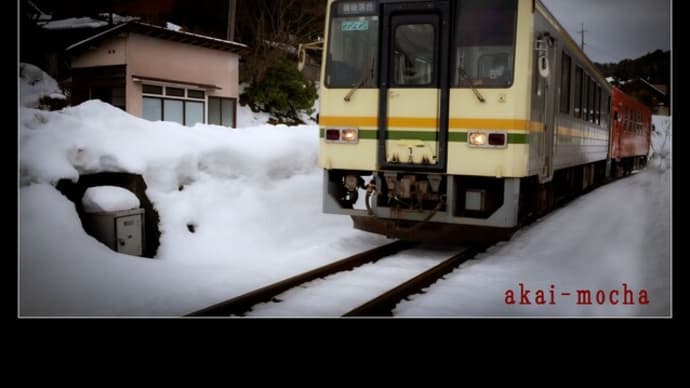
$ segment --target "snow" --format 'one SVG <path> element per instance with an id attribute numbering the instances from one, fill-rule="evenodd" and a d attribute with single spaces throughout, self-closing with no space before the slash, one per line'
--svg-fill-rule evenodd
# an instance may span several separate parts
<path id="1" fill-rule="evenodd" d="M 242 105 L 238 104 L 238 111 L 237 128 L 246 128 L 260 126 L 270 122 L 272 117 L 270 113 L 262 112 L 253 112 L 248 105 Z M 302 110 L 298 111 L 298 115 L 299 119 L 308 124 L 318 124 L 316 120 L 316 115 L 319 111 L 319 99 L 314 100 L 314 104 L 311 109 L 312 113 L 308 114 Z M 239 86 L 239 95 L 243 94 L 245 89 L 248 85 L 242 82 Z M 317 84 L 317 91 L 318 89 L 318 82 Z"/>
<path id="2" fill-rule="evenodd" d="M 166 28 L 170 30 L 177 31 L 181 31 L 182 29 L 182 27 L 173 23 L 169 22 L 166 22 Z"/>
<path id="3" fill-rule="evenodd" d="M 322 214 L 322 173 L 317 165 L 319 128 L 315 125 L 292 127 L 258 124 L 264 118 L 246 117 L 246 111 L 238 110 L 240 129 L 198 124 L 191 128 L 168 122 L 148 122 L 99 101 L 88 101 L 78 106 L 52 112 L 20 107 L 19 308 L 20 316 L 179 316 L 389 241 L 383 237 L 354 230 L 348 217 Z M 400 316 L 513 316 L 668 315 L 670 310 L 670 160 L 671 128 L 669 119 L 655 117 L 654 154 L 646 170 L 591 192 L 518 233 L 511 241 L 496 246 L 421 293 L 399 304 L 393 313 Z M 61 179 L 78 180 L 80 175 L 105 171 L 125 171 L 142 175 L 147 185 L 146 193 L 160 215 L 161 244 L 154 259 L 122 255 L 111 250 L 84 232 L 74 205 L 53 186 Z M 333 277 L 336 282 L 314 281 L 309 288 L 286 291 L 284 304 L 258 305 L 252 315 L 336 316 L 452 253 L 437 249 L 413 250 Z M 561 292 L 583 289 L 622 290 L 626 287 L 649 292 L 649 305 L 577 305 L 573 299 L 559 296 Z M 519 290 L 519 283 L 532 290 L 532 300 L 537 289 L 549 290 L 552 284 L 559 294 L 554 305 L 505 305 L 506 290 Z M 323 289 L 326 297 L 309 296 Z"/>
<path id="4" fill-rule="evenodd" d="M 85 212 L 90 213 L 113 212 L 140 208 L 140 202 L 136 195 L 130 191 L 120 187 L 112 186 L 98 186 L 89 188 L 86 190 L 82 199 L 82 204 Z"/>
<path id="5" fill-rule="evenodd" d="M 428 246 L 420 249 L 412 249 L 381 260 L 375 263 L 367 264 L 350 271 L 338 273 L 325 278 L 316 280 L 276 296 L 281 302 L 262 303 L 254 307 L 246 316 L 341 316 L 372 299 L 438 264 L 445 259 L 458 252 L 459 247 L 438 247 Z M 328 295 L 328 300 L 324 302 L 324 295 Z"/>
<path id="6" fill-rule="evenodd" d="M 655 129 L 652 133 L 650 156 L 650 162 L 661 169 L 670 168 L 671 159 L 670 155 L 672 147 L 672 142 L 671 119 L 667 116 L 652 116 L 652 123 Z"/>
<path id="7" fill-rule="evenodd" d="M 99 20 L 88 17 L 73 17 L 67 19 L 55 20 L 45 23 L 42 27 L 49 30 L 63 30 L 67 29 L 90 28 L 97 28 L 107 26 L 108 22 L 103 20 Z"/>
<path id="8" fill-rule="evenodd" d="M 253 112 L 249 106 L 250 105 L 242 105 L 238 104 L 238 109 L 237 128 L 247 128 L 260 126 L 268 123 L 271 117 L 270 113 L 262 112 Z"/>
<path id="9" fill-rule="evenodd" d="M 41 98 L 48 97 L 54 99 L 66 99 L 57 83 L 50 75 L 33 65 L 25 63 L 19 63 L 19 70 L 20 92 L 20 106 L 24 107 L 35 108 L 39 108 Z"/>
<path id="10" fill-rule="evenodd" d="M 107 26 L 109 23 L 110 14 L 106 13 L 99 14 L 99 19 L 95 19 L 90 17 L 75 17 L 58 20 L 52 20 L 43 24 L 42 27 L 49 30 L 61 30 L 87 28 L 98 28 Z M 112 18 L 113 24 L 119 24 L 139 19 L 136 17 L 123 16 L 116 14 L 112 14 Z"/>
<path id="11" fill-rule="evenodd" d="M 213 125 L 197 125 L 191 128 L 168 122 L 151 122 L 137 118 L 107 104 L 94 100 L 53 113 L 23 107 L 20 112 L 20 313 L 29 316 L 110 316 L 123 315 L 178 316 L 306 270 L 382 244 L 387 239 L 352 229 L 350 218 L 321 214 L 321 171 L 317 166 L 318 126 L 262 126 L 235 130 Z M 147 195 L 160 215 L 161 244 L 154 260 L 114 253 L 84 232 L 73 204 L 52 186 L 60 179 L 78 180 L 79 175 L 101 171 L 126 171 L 142 174 L 148 187 Z M 189 224 L 195 224 L 195 234 L 188 231 Z"/>

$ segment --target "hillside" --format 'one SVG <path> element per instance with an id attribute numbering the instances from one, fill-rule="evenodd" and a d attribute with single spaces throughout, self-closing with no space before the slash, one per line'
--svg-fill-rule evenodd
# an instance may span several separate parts
<path id="1" fill-rule="evenodd" d="M 613 78 L 613 84 L 652 108 L 662 103 L 666 106 L 670 107 L 671 78 L 670 55 L 670 51 L 657 50 L 636 59 L 626 59 L 618 63 L 596 64 L 603 73 L 605 77 Z M 655 91 L 649 84 L 653 85 L 658 88 L 661 92 L 665 92 L 665 96 Z M 640 78 L 649 83 L 640 82 Z"/>

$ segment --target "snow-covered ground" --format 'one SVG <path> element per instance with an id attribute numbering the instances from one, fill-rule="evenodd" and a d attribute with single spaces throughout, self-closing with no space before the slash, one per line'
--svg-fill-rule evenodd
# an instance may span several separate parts
<path id="1" fill-rule="evenodd" d="M 36 111 L 28 101 L 20 111 L 20 180 L 19 312 L 20 316 L 178 316 L 388 241 L 381 237 L 352 229 L 350 218 L 321 214 L 321 170 L 317 167 L 318 129 L 317 125 L 294 127 L 258 125 L 262 117 L 249 117 L 240 109 L 238 121 L 252 126 L 235 130 L 211 125 L 183 126 L 139 119 L 101 102 L 92 101 L 56 112 Z M 448 316 L 485 315 L 668 315 L 670 303 L 670 127 L 661 135 L 665 123 L 656 117 L 658 133 L 654 137 L 656 156 L 644 172 L 597 190 L 547 217 L 429 288 L 428 293 L 396 306 L 396 315 Z M 100 171 L 125 171 L 142 174 L 148 186 L 147 193 L 160 215 L 161 244 L 154 260 L 115 253 L 84 232 L 73 204 L 53 186 L 60 179 L 78 180 L 79 175 Z M 649 305 L 582 306 L 565 297 L 557 296 L 555 305 L 539 306 L 505 305 L 505 290 L 518 290 L 520 282 L 534 291 L 554 286 L 558 293 L 586 288 L 622 291 L 623 282 L 636 292 L 647 289 Z M 311 314 L 301 305 L 298 315 L 321 315 L 331 310 L 319 307 L 318 299 L 309 301 L 315 306 Z M 401 271 L 375 272 L 382 284 L 396 280 Z M 366 287 L 349 287 L 347 297 L 354 300 L 367 294 Z M 197 225 L 193 234 L 186 225 Z M 42 93 L 28 88 L 25 93 Z M 432 263 L 435 258 L 419 257 Z"/>

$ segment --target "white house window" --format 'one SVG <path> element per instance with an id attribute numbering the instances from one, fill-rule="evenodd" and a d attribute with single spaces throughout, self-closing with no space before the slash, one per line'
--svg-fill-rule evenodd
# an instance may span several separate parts
<path id="1" fill-rule="evenodd" d="M 184 105 L 183 101 L 179 100 L 163 99 L 163 120 L 176 122 L 180 124 L 185 124 L 184 116 Z"/>
<path id="2" fill-rule="evenodd" d="M 142 108 L 143 118 L 153 121 L 170 121 L 189 126 L 193 126 L 198 123 L 204 123 L 204 108 L 206 92 L 199 90 L 168 86 L 142 84 L 143 102 Z"/>
<path id="3" fill-rule="evenodd" d="M 230 127 L 235 127 L 236 125 L 235 121 L 236 111 L 236 99 L 229 98 L 209 97 L 208 100 L 208 123 L 211 124 L 220 125 Z"/>
<path id="4" fill-rule="evenodd" d="M 185 105 L 186 119 L 187 125 L 192 126 L 198 123 L 204 123 L 204 104 L 201 102 L 189 101 L 185 101 Z"/>

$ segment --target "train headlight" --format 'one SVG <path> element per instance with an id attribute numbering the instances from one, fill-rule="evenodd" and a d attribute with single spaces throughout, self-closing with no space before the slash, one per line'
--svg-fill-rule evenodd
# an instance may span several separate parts
<path id="1" fill-rule="evenodd" d="M 473 147 L 490 148 L 501 148 L 507 146 L 507 134 L 499 132 L 470 132 L 468 135 L 468 141 L 469 145 Z"/>
<path id="2" fill-rule="evenodd" d="M 486 146 L 488 143 L 488 135 L 485 133 L 481 133 L 475 132 L 469 134 L 469 144 L 472 146 L 480 146 L 478 147 Z"/>
<path id="3" fill-rule="evenodd" d="M 358 140 L 358 129 L 356 128 L 349 128 L 347 129 L 343 129 L 341 132 L 342 135 L 341 138 L 343 142 L 352 143 L 356 143 Z"/>
<path id="4" fill-rule="evenodd" d="M 325 138 L 326 142 L 333 143 L 358 143 L 359 136 L 358 135 L 358 128 L 348 128 L 344 129 L 325 129 Z"/>

